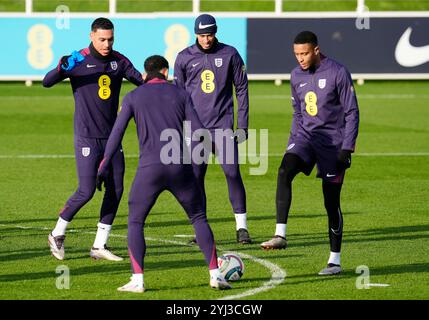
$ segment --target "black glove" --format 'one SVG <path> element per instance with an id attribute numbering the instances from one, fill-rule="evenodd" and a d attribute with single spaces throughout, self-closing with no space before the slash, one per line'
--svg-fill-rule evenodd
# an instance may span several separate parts
<path id="1" fill-rule="evenodd" d="M 236 140 L 239 144 L 247 140 L 248 138 L 248 129 L 246 128 L 242 129 L 238 128 L 234 133 L 235 138 Z"/>
<path id="2" fill-rule="evenodd" d="M 68 71 L 72 70 L 75 66 L 79 65 L 85 58 L 81 53 L 77 51 L 73 51 L 71 55 L 63 56 L 60 60 L 60 69 L 63 70 Z"/>
<path id="3" fill-rule="evenodd" d="M 338 155 L 337 158 L 337 168 L 340 170 L 344 170 L 351 167 L 351 151 L 349 150 L 341 150 Z"/>
<path id="4" fill-rule="evenodd" d="M 105 159 L 103 159 L 98 169 L 97 175 L 96 178 L 96 188 L 100 191 L 102 191 L 102 186 L 104 183 L 104 186 L 108 175 L 108 168 L 105 163 Z"/>
<path id="5" fill-rule="evenodd" d="M 68 56 L 63 56 L 60 60 L 61 70 L 67 70 L 69 66 L 69 64 L 68 59 L 72 56 L 70 55 L 66 55 Z"/>
<path id="6" fill-rule="evenodd" d="M 102 185 L 103 185 L 105 181 L 105 177 L 102 174 L 98 173 L 96 177 L 96 188 L 100 191 L 102 191 Z"/>

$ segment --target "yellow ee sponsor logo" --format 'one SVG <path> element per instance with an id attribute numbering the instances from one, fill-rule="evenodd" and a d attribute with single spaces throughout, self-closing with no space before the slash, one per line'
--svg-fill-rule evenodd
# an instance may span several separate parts
<path id="1" fill-rule="evenodd" d="M 311 91 L 310 91 L 306 93 L 305 97 L 306 109 L 307 113 L 311 116 L 316 116 L 318 112 L 317 101 L 317 96 L 315 92 Z"/>
<path id="2" fill-rule="evenodd" d="M 174 65 L 175 60 L 178 53 L 183 50 L 183 48 L 187 47 L 191 38 L 190 34 L 187 27 L 182 24 L 172 24 L 165 32 L 164 37 L 164 41 L 166 45 L 166 49 L 164 53 L 165 58 L 167 59 L 170 65 Z"/>
<path id="3" fill-rule="evenodd" d="M 201 78 L 202 82 L 201 87 L 202 91 L 206 93 L 212 93 L 215 89 L 215 85 L 214 81 L 215 77 L 214 73 L 210 70 L 204 70 L 201 74 Z"/>
<path id="4" fill-rule="evenodd" d="M 54 57 L 53 51 L 51 47 L 53 42 L 54 36 L 52 31 L 48 25 L 42 24 L 34 24 L 29 30 L 27 34 L 27 40 L 29 47 L 27 53 L 27 60 L 31 67 L 38 70 L 47 68 L 52 62 Z"/>
<path id="5" fill-rule="evenodd" d="M 105 100 L 109 98 L 111 94 L 111 90 L 110 87 L 111 81 L 110 77 L 106 75 L 101 75 L 98 81 L 99 89 L 98 94 L 101 99 Z"/>

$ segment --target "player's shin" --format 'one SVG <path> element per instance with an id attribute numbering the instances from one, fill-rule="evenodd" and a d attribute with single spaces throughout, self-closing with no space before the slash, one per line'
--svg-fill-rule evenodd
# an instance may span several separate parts
<path id="1" fill-rule="evenodd" d="M 277 224 L 287 224 L 288 216 L 292 200 L 292 182 L 294 178 L 299 172 L 299 167 L 302 161 L 294 154 L 286 154 L 283 158 L 282 162 L 278 171 L 277 183 L 276 200 L 276 210 Z"/>
<path id="2" fill-rule="evenodd" d="M 331 254 L 330 261 L 332 261 L 327 263 L 340 264 L 339 254 L 341 250 L 342 239 L 343 229 L 343 218 L 340 206 L 340 195 L 342 184 L 328 182 L 324 181 L 323 184 L 323 191 L 325 203 L 325 207 L 328 215 L 329 234 Z"/>

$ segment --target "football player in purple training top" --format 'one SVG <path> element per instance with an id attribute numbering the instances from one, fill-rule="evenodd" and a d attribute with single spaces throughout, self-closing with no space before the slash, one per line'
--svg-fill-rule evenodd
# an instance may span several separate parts
<path id="1" fill-rule="evenodd" d="M 137 86 L 143 84 L 142 74 L 136 70 L 130 61 L 125 57 L 112 49 L 114 38 L 114 27 L 111 21 L 105 18 L 98 18 L 92 22 L 90 37 L 92 43 L 86 48 L 61 58 L 57 67 L 49 72 L 43 80 L 43 87 L 50 87 L 69 77 L 72 88 L 75 102 L 74 123 L 74 142 L 77 172 L 79 184 L 76 192 L 70 197 L 61 211 L 56 225 L 48 237 L 51 252 L 56 259 L 64 260 L 64 242 L 67 225 L 71 222 L 76 213 L 92 198 L 95 191 L 96 176 L 98 167 L 103 157 L 105 146 L 117 116 L 120 92 L 122 81 L 124 77 Z M 113 254 L 106 245 L 123 191 L 124 159 L 122 150 L 118 149 L 112 160 L 101 209 L 97 233 L 93 246 L 90 251 L 90 256 L 96 259 L 103 259 L 119 261 L 124 259 Z"/>
<path id="2" fill-rule="evenodd" d="M 330 254 L 327 267 L 320 271 L 318 275 L 333 275 L 341 272 L 340 257 L 343 227 L 343 220 L 340 204 L 340 193 L 346 169 L 351 166 L 351 155 L 354 151 L 358 133 L 359 119 L 358 105 L 350 73 L 343 65 L 321 54 L 316 35 L 309 31 L 303 31 L 295 37 L 293 49 L 299 64 L 291 73 L 291 94 L 294 111 L 290 135 L 287 150 L 282 160 L 278 173 L 276 201 L 277 221 L 274 238 L 261 244 L 262 249 L 283 249 L 287 247 L 286 234 L 287 220 L 292 198 L 292 181 L 299 172 L 309 175 L 316 163 L 318 170 L 318 177 L 322 178 L 322 186 L 325 206 L 328 216 L 328 225 L 330 244 Z"/>
<path id="3" fill-rule="evenodd" d="M 147 75 L 145 79 L 146 84 L 132 91 L 125 96 L 122 103 L 122 107 L 107 143 L 104 159 L 100 165 L 97 178 L 97 188 L 101 191 L 102 183 L 106 181 L 109 165 L 120 147 L 121 141 L 129 121 L 132 117 L 136 124 L 140 152 L 139 163 L 129 196 L 128 237 L 128 249 L 131 262 L 132 274 L 131 281 L 117 290 L 140 293 L 144 291 L 144 259 L 146 248 L 144 233 L 144 226 L 146 218 L 161 192 L 168 190 L 175 196 L 186 212 L 194 228 L 198 244 L 205 257 L 210 272 L 210 286 L 217 289 L 229 289 L 230 287 L 218 269 L 216 249 L 212 231 L 208 223 L 203 203 L 202 193 L 197 183 L 190 162 L 185 161 L 190 157 L 189 150 L 184 147 L 184 138 L 183 121 L 191 121 L 192 129 L 201 129 L 202 125 L 195 111 L 189 94 L 184 90 L 167 82 L 169 64 L 164 57 L 155 55 L 147 58 L 144 65 Z M 174 145 L 179 159 L 173 160 L 168 156 L 169 145 Z M 168 143 L 162 136 L 168 136 L 173 138 Z"/>
<path id="4" fill-rule="evenodd" d="M 238 143 L 247 140 L 249 103 L 248 96 L 248 83 L 245 65 L 238 51 L 233 47 L 219 42 L 216 37 L 217 27 L 215 18 L 207 14 L 203 14 L 195 19 L 194 31 L 196 35 L 196 43 L 179 53 L 175 61 L 174 74 L 175 84 L 184 89 L 191 95 L 195 108 L 200 119 L 205 128 L 210 130 L 213 143 L 211 150 L 206 150 L 202 164 L 194 164 L 194 172 L 203 191 L 205 205 L 206 203 L 204 181 L 210 152 L 215 153 L 221 165 L 227 181 L 230 201 L 235 215 L 236 225 L 236 235 L 238 243 L 247 244 L 251 243 L 247 225 L 246 200 L 246 194 L 239 168 L 238 157 Z M 237 131 L 233 131 L 234 123 L 233 85 L 235 88 L 238 105 Z M 216 135 L 216 131 L 224 135 Z"/>

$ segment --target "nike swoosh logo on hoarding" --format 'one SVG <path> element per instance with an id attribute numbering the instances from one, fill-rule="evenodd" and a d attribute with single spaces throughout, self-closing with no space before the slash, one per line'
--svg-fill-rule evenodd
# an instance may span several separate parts
<path id="1" fill-rule="evenodd" d="M 413 46 L 410 42 L 410 36 L 412 31 L 412 27 L 408 27 L 402 35 L 399 40 L 396 46 L 395 53 L 395 58 L 398 63 L 399 64 L 404 67 L 415 67 L 423 64 L 429 62 L 429 45 L 419 47 Z"/>

